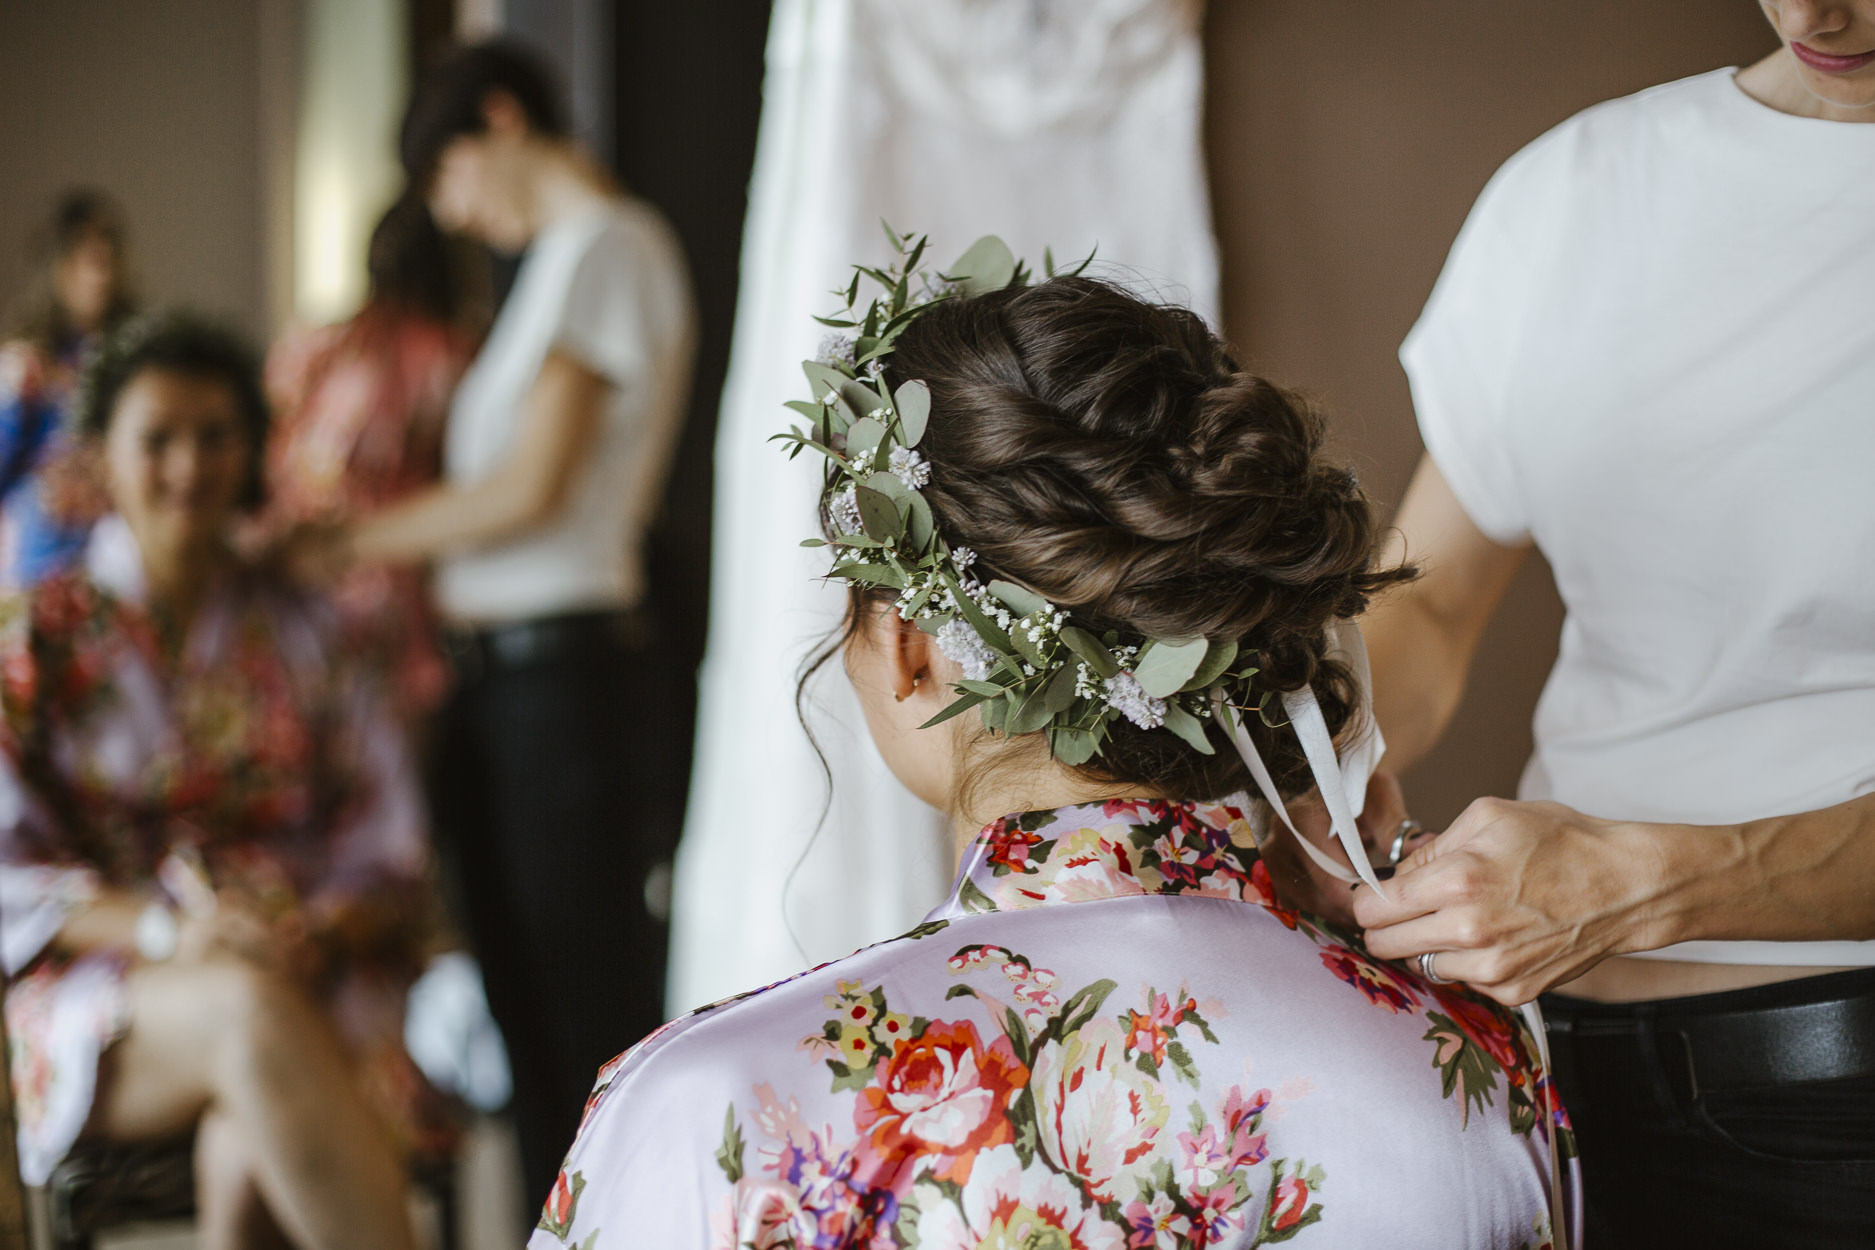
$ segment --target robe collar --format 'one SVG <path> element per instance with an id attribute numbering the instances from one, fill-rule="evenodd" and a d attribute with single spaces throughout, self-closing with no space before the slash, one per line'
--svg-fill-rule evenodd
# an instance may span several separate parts
<path id="1" fill-rule="evenodd" d="M 1255 903 L 1278 911 L 1267 870 L 1256 850 L 1250 824 L 1242 807 L 1233 804 L 1128 800 L 1115 800 L 1012 815 L 987 824 L 964 854 L 951 895 L 928 919 L 1155 895 L 1186 895 Z"/>

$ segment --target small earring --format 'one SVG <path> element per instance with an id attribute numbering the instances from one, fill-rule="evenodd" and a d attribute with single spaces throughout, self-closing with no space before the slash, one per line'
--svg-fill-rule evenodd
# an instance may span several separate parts
<path id="1" fill-rule="evenodd" d="M 912 683 L 912 689 L 914 693 L 922 680 L 922 676 L 915 676 Z M 901 703 L 909 696 L 905 694 L 900 694 L 895 691 L 894 694 L 895 701 Z"/>

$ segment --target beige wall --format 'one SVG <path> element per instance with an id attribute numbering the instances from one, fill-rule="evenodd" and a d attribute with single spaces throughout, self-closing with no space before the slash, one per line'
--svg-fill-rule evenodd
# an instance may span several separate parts
<path id="1" fill-rule="evenodd" d="M 1206 34 L 1209 78 L 1208 139 L 1217 227 L 1223 248 L 1226 328 L 1259 369 L 1320 395 L 1337 415 L 1342 438 L 1371 490 L 1390 514 L 1421 451 L 1395 349 L 1417 315 L 1470 204 L 1495 168 L 1522 145 L 1586 105 L 1688 74 L 1756 59 L 1776 44 L 1752 0 L 1396 0 L 1340 5 L 1264 0 L 1211 0 Z M 1408 778 L 1409 803 L 1428 824 L 1443 825 L 1477 794 L 1511 794 L 1530 746 L 1529 717 L 1555 649 L 1562 611 L 1540 560 L 1517 581 L 1486 640 L 1457 721 L 1439 749 Z"/>
<path id="2" fill-rule="evenodd" d="M 264 255 L 268 240 L 261 145 L 263 103 L 262 40 L 266 16 L 277 0 L 3 0 L 0 4 L 0 299 L 10 302 L 22 282 L 24 240 L 59 190 L 74 183 L 95 184 L 115 194 L 126 206 L 145 295 L 159 301 L 184 300 L 231 316 L 252 333 L 260 334 L 268 323 Z"/>

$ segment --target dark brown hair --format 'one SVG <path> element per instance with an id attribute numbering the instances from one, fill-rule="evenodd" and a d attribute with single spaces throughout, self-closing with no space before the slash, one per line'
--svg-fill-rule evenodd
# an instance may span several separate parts
<path id="1" fill-rule="evenodd" d="M 394 308 L 445 322 L 459 321 L 463 310 L 462 277 L 458 260 L 422 198 L 407 192 L 387 209 L 373 230 L 366 253 L 371 299 Z"/>
<path id="2" fill-rule="evenodd" d="M 1095 634 L 1114 628 L 1125 637 L 1236 639 L 1258 664 L 1257 689 L 1280 691 L 1312 686 L 1336 738 L 1357 734 L 1355 678 L 1345 665 L 1326 656 L 1328 622 L 1361 613 L 1374 593 L 1412 577 L 1412 569 L 1376 569 L 1377 525 L 1354 475 L 1326 455 L 1324 418 L 1305 398 L 1241 368 L 1199 316 L 1185 309 L 1151 304 L 1110 283 L 1083 277 L 1057 277 L 1037 285 L 941 302 L 911 322 L 886 363 L 890 383 L 921 379 L 932 391 L 932 417 L 920 448 L 932 465 L 925 496 L 946 542 L 978 553 L 977 577 L 1008 579 L 1042 594 Z M 1214 799 L 1251 786 L 1247 768 L 1218 732 L 1215 755 L 1203 756 L 1167 730 L 1142 730 L 1120 719 L 1100 754 L 1079 769 L 1087 777 L 1177 798 Z M 1308 765 L 1292 731 L 1273 732 L 1253 711 L 1246 720 L 1281 792 L 1291 796 L 1312 786 Z M 894 593 L 855 590 L 854 621 Z"/>
<path id="3" fill-rule="evenodd" d="M 567 111 L 558 80 L 544 59 L 528 45 L 512 38 L 499 38 L 451 48 L 423 73 L 402 122 L 399 139 L 401 161 L 411 183 L 419 187 L 427 183 L 444 149 L 458 137 L 483 134 L 488 126 L 482 110 L 488 95 L 502 90 L 518 103 L 531 131 L 556 138 L 568 134 Z"/>
<path id="4" fill-rule="evenodd" d="M 257 355 L 241 335 L 210 318 L 187 309 L 166 309 L 135 317 L 109 336 L 84 367 L 72 420 L 75 429 L 83 437 L 101 439 L 108 433 L 121 392 L 142 373 L 154 370 L 221 382 L 231 391 L 250 449 L 249 472 L 236 505 L 244 510 L 256 510 L 265 500 L 263 458 L 270 426 L 270 410 L 264 393 Z"/>
<path id="5" fill-rule="evenodd" d="M 59 352 L 73 329 L 57 295 L 54 276 L 56 266 L 91 236 L 102 237 L 111 245 L 116 257 L 116 284 L 111 304 L 104 316 L 100 331 L 108 332 L 135 311 L 136 299 L 129 273 L 128 238 L 123 216 L 113 199 L 101 190 L 79 187 L 62 193 L 33 235 L 29 247 L 33 270 L 31 283 L 10 317 L 6 336 L 30 341 L 47 353 Z"/>

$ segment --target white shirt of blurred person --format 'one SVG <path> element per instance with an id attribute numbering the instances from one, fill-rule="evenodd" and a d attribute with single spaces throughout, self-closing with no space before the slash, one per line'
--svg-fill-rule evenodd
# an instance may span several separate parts
<path id="1" fill-rule="evenodd" d="M 1868 0 L 1764 0 L 1782 48 L 1743 71 L 1721 70 L 1591 108 L 1509 160 L 1483 192 L 1403 353 L 1427 450 L 1397 517 L 1398 545 L 1425 573 L 1368 615 L 1377 711 L 1395 773 L 1424 756 L 1450 721 L 1481 633 L 1533 546 L 1549 560 L 1568 611 L 1559 656 L 1536 715 L 1536 749 L 1515 802 L 1483 798 L 1406 862 L 1385 898 L 1357 889 L 1352 908 L 1377 956 L 1430 958 L 1434 971 L 1515 1004 L 1562 986 L 1552 1011 L 1659 1012 L 1660 1029 L 1685 1038 L 1699 1123 L 1718 1115 L 1714 1075 L 1694 1015 L 1724 1009 L 1741 1028 L 1791 1007 L 1837 1013 L 1843 1001 L 1874 1006 L 1875 962 L 1875 494 L 1875 410 L 1875 4 Z M 1604 1111 L 1564 1080 L 1588 1171 L 1591 1241 L 1599 1202 L 1646 1178 L 1651 1210 L 1716 1213 L 1736 1236 L 1769 1207 L 1772 1178 L 1746 1182 L 1725 1169 L 1788 1155 L 1875 1159 L 1875 1113 L 1845 1140 L 1761 1147 L 1737 1160 L 1678 1161 L 1665 1181 L 1641 1164 L 1629 1181 L 1596 1172 L 1642 1130 L 1597 1132 Z M 1386 783 L 1368 833 L 1383 836 L 1404 811 Z M 1767 1042 L 1765 1081 L 1780 1085 L 1802 1066 Z M 1868 1020 L 1838 1053 L 1875 1055 Z M 1875 1196 L 1868 1168 L 1834 1184 Z M 1820 1243 L 1788 1223 L 1769 1241 Z M 1805 1207 L 1843 1210 L 1841 1187 Z M 1875 1199 L 1863 1196 L 1855 1218 L 1875 1222 Z"/>
<path id="2" fill-rule="evenodd" d="M 322 544 L 329 562 L 433 563 L 439 608 L 456 626 L 457 687 L 438 724 L 437 829 L 460 853 L 470 932 L 515 1067 L 515 1108 L 525 1183 L 535 1199 L 545 1195 L 599 1065 L 661 1022 L 666 930 L 642 884 L 669 860 L 682 797 L 644 704 L 658 701 L 659 656 L 638 637 L 643 533 L 655 513 L 687 400 L 694 336 L 693 298 L 677 238 L 654 208 L 625 194 L 567 134 L 566 110 L 550 71 L 522 46 L 494 41 L 459 48 L 425 72 L 403 123 L 403 163 L 442 228 L 524 257 L 508 299 L 450 406 L 443 484 L 356 522 Z"/>

